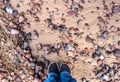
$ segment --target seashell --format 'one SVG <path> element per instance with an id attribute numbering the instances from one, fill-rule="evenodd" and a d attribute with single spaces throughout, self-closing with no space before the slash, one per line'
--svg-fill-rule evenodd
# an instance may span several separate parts
<path id="1" fill-rule="evenodd" d="M 11 6 L 9 5 L 5 7 L 5 11 L 8 13 L 13 14 L 13 10 Z"/>
<path id="2" fill-rule="evenodd" d="M 12 35 L 16 35 L 19 34 L 20 31 L 16 29 L 11 29 L 11 33 Z"/>

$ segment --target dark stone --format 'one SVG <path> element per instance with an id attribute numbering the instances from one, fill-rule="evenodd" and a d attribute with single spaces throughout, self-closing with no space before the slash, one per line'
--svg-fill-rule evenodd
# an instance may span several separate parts
<path id="1" fill-rule="evenodd" d="M 9 4 L 9 0 L 3 0 L 3 3 L 7 4 L 8 2 Z"/>
<path id="2" fill-rule="evenodd" d="M 114 56 L 119 57 L 120 57 L 120 49 L 116 49 L 112 51 Z"/>
<path id="3" fill-rule="evenodd" d="M 112 7 L 112 12 L 113 14 L 116 13 L 120 12 L 120 5 L 117 5 Z"/>
<path id="4" fill-rule="evenodd" d="M 17 10 L 13 10 L 13 15 L 17 15 L 18 13 L 18 11 Z"/>
<path id="5" fill-rule="evenodd" d="M 30 32 L 26 34 L 25 39 L 30 40 L 31 40 L 31 34 L 32 36 L 31 32 Z"/>
<path id="6" fill-rule="evenodd" d="M 20 31 L 18 35 L 19 38 L 22 38 L 24 36 L 24 32 Z"/>

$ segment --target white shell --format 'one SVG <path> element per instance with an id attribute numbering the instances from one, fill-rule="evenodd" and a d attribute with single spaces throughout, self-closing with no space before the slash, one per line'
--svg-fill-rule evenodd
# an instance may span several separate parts
<path id="1" fill-rule="evenodd" d="M 106 75 L 104 75 L 103 78 L 104 80 L 109 81 L 111 79 Z"/>
<path id="2" fill-rule="evenodd" d="M 11 29 L 11 34 L 16 35 L 19 33 L 19 30 L 15 29 Z"/>
<path id="3" fill-rule="evenodd" d="M 69 44 L 68 44 L 65 49 L 68 51 L 71 50 L 69 51 L 74 51 L 75 49 Z"/>
<path id="4" fill-rule="evenodd" d="M 104 58 L 104 56 L 102 55 L 100 55 L 100 59 L 103 60 Z"/>
<path id="5" fill-rule="evenodd" d="M 13 13 L 13 10 L 11 6 L 8 6 L 5 8 L 6 12 L 7 12 L 11 14 Z"/>

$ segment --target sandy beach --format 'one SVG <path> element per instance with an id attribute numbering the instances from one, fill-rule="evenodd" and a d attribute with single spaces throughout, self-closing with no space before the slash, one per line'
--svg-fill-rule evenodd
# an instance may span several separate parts
<path id="1" fill-rule="evenodd" d="M 0 0 L 0 30 L 1 28 L 0 35 L 0 82 L 42 82 L 48 76 L 46 72 L 40 79 L 32 77 L 33 71 L 31 74 L 30 68 L 32 70 L 30 61 L 38 61 L 36 62 L 42 61 L 44 63 L 47 61 L 51 62 L 54 61 L 59 63 L 59 64 L 64 62 L 68 63 L 71 69 L 72 75 L 78 82 L 120 82 L 120 4 L 119 0 L 106 0 L 108 1 L 102 0 Z M 41 56 L 45 58 L 45 62 L 41 60 Z M 102 75 L 98 75 L 101 69 L 103 73 Z M 25 73 L 19 74 L 21 69 Z M 114 71 L 113 76 L 110 72 L 110 70 Z M 82 78 L 84 78 L 88 81 L 82 81 Z M 12 71 L 14 66 L 16 71 Z M 48 65 L 44 64 L 47 66 L 42 70 L 45 70 Z M 19 64 L 14 64 L 19 61 Z M 19 67 L 20 66 L 22 67 L 20 70 Z M 108 71 L 106 67 L 106 66 L 108 66 Z"/>

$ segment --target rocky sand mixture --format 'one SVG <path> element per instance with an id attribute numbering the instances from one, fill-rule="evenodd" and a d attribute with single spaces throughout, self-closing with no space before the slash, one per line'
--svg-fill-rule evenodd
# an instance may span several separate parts
<path id="1" fill-rule="evenodd" d="M 60 64 L 64 62 L 70 66 L 72 72 L 72 76 L 77 79 L 77 82 L 120 82 L 120 0 L 0 0 L 0 82 L 43 82 L 47 77 L 47 68 L 50 62 L 55 61 Z"/>

